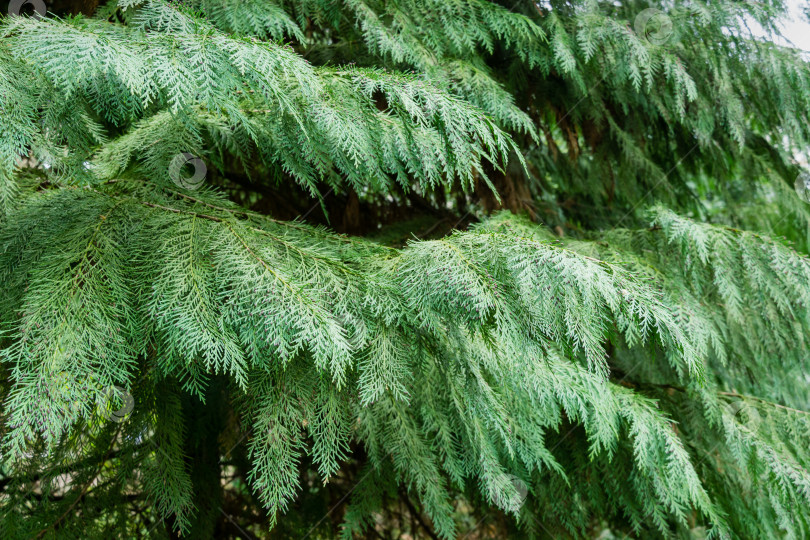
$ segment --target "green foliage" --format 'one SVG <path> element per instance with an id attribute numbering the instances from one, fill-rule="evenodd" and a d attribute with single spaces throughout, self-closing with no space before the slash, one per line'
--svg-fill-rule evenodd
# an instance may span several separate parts
<path id="1" fill-rule="evenodd" d="M 101 7 L 93 17 L 4 18 L 0 26 L 0 398 L 0 537 L 338 537 L 613 537 L 804 538 L 810 536 L 810 381 L 806 362 L 810 324 L 809 212 L 790 189 L 798 169 L 792 157 L 809 142 L 810 68 L 798 52 L 748 35 L 746 16 L 771 30 L 782 3 L 694 3 L 669 9 L 675 34 L 664 44 L 651 43 L 630 29 L 642 3 L 503 3 L 482 0 L 324 1 L 194 0 L 181 4 L 124 0 Z M 209 165 L 204 185 L 196 190 L 172 177 L 173 161 L 185 152 Z M 409 230 L 425 210 L 440 221 L 425 231 Z M 347 200 L 344 217 L 326 212 L 330 196 Z M 135 398 L 131 415 L 110 419 L 126 395 Z M 336 233 L 357 215 L 367 227 L 359 234 Z M 458 227 L 472 213 L 476 224 Z"/>

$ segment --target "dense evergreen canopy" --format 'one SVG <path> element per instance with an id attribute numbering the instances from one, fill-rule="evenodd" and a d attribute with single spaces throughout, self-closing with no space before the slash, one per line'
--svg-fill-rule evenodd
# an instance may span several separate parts
<path id="1" fill-rule="evenodd" d="M 799 164 L 810 140 L 810 63 L 798 50 L 774 44 L 783 2 L 557 2 L 466 0 L 114 0 L 65 2 L 11 5 L 0 30 L 0 538 L 620 538 L 810 538 L 810 241 L 810 175 Z M 772 39 L 751 34 L 754 20 Z"/>

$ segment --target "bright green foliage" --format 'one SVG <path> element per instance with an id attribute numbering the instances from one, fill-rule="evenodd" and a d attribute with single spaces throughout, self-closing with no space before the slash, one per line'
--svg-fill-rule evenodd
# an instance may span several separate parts
<path id="1" fill-rule="evenodd" d="M 196 0 L 180 5 L 154 0 L 123 0 L 102 6 L 93 17 L 5 18 L 0 27 L 0 398 L 0 538 L 277 537 L 613 537 L 810 538 L 810 257 L 810 210 L 790 188 L 799 170 L 793 157 L 810 142 L 810 64 L 796 51 L 750 36 L 746 16 L 771 30 L 782 3 L 717 2 L 667 6 L 675 33 L 663 44 L 650 43 L 631 28 L 644 3 L 500 3 L 481 0 L 324 1 Z M 307 221 L 312 203 L 324 211 L 331 193 L 363 205 L 366 230 L 352 236 Z M 210 166 L 202 188 L 172 181 L 172 160 L 187 151 Z M 419 202 L 452 230 L 472 214 L 478 223 L 450 231 L 415 229 Z M 111 386 L 134 397 L 134 409 L 124 420 L 110 415 L 124 403 Z M 302 219 L 287 219 L 265 209 L 286 206 Z M 487 212 L 497 201 L 513 211 Z"/>

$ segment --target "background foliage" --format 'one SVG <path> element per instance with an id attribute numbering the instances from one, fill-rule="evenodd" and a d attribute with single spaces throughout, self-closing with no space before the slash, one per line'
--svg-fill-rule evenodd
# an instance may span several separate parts
<path id="1" fill-rule="evenodd" d="M 1 383 L 0 538 L 367 538 L 620 537 L 805 538 L 810 536 L 810 381 L 806 361 L 810 311 L 810 216 L 800 163 L 810 137 L 810 66 L 800 52 L 751 35 L 751 21 L 776 34 L 783 2 L 496 2 L 484 0 L 192 0 L 51 3 L 46 17 L 8 16 L 0 23 L 0 333 Z"/>

